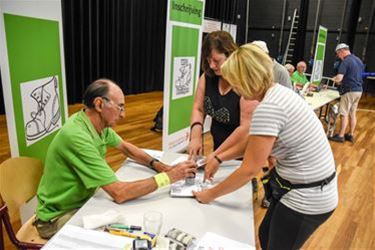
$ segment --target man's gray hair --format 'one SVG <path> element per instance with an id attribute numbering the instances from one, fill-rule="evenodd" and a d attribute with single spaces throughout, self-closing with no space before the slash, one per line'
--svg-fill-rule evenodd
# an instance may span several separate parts
<path id="1" fill-rule="evenodd" d="M 115 84 L 113 81 L 108 79 L 102 78 L 103 79 L 98 79 L 91 83 L 86 89 L 83 96 L 83 102 L 85 106 L 89 108 L 93 108 L 95 107 L 94 103 L 94 99 L 98 97 L 100 97 L 107 96 L 109 89 L 109 85 L 111 84 Z"/>

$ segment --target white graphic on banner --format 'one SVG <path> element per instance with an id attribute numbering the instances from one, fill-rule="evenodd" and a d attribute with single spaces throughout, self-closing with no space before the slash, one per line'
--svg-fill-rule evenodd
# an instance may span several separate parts
<path id="1" fill-rule="evenodd" d="M 60 110 L 58 90 L 58 77 L 56 76 L 45 78 L 22 83 L 21 84 L 21 90 L 23 114 L 26 139 L 27 146 L 29 146 L 50 134 L 51 133 L 61 127 Z"/>
<path id="2" fill-rule="evenodd" d="M 311 80 L 311 82 L 320 82 L 322 78 L 323 70 L 323 62 L 322 60 L 318 60 L 314 62 L 313 70 Z"/>
<path id="3" fill-rule="evenodd" d="M 172 98 L 173 100 L 181 98 L 187 96 L 191 96 L 193 93 L 193 70 L 195 67 L 195 58 L 193 57 L 175 57 L 174 60 L 174 65 L 173 80 L 174 78 L 173 94 Z"/>

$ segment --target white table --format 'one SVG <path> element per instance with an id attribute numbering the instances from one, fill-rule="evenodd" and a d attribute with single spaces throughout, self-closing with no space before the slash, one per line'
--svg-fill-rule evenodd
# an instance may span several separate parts
<path id="1" fill-rule="evenodd" d="M 320 108 L 327 104 L 328 104 L 333 101 L 340 98 L 339 92 L 337 90 L 325 89 L 327 90 L 322 90 L 319 92 L 313 92 L 313 97 L 305 96 L 305 101 L 315 110 Z"/>
<path id="2" fill-rule="evenodd" d="M 340 98 L 339 92 L 337 90 L 325 89 L 318 92 L 313 92 L 313 96 L 310 97 L 306 96 L 304 97 L 306 102 L 309 104 L 312 109 L 316 110 L 320 109 L 318 117 L 320 118 L 318 119 L 324 118 L 323 120 L 327 125 L 326 133 L 329 137 L 333 136 L 334 131 L 335 131 L 337 116 L 338 114 L 334 112 L 333 111 L 330 107 L 330 104 L 336 100 Z M 323 109 L 325 105 L 326 107 L 324 114 L 323 113 Z"/>
<path id="3" fill-rule="evenodd" d="M 71 225 L 82 226 L 82 217 L 86 215 L 100 214 L 112 209 L 122 213 L 126 216 L 127 223 L 134 225 L 143 225 L 143 214 L 147 211 L 153 210 L 162 212 L 164 217 L 161 232 L 164 234 L 172 228 L 178 228 L 199 238 L 206 232 L 212 232 L 226 237 L 255 247 L 254 230 L 254 221 L 252 203 L 252 193 L 251 182 L 235 192 L 222 197 L 208 205 L 198 203 L 195 199 L 189 198 L 171 198 L 169 194 L 169 188 L 165 188 L 154 192 L 138 199 L 120 204 L 114 203 L 110 197 L 101 189 L 79 210 L 67 224 Z M 131 181 L 154 176 L 154 171 L 128 160 L 124 164 L 117 172 L 116 174 L 120 180 Z M 214 183 L 220 182 L 241 164 L 238 160 L 223 163 L 215 177 Z M 181 154 L 167 153 L 161 157 L 162 162 L 171 163 L 177 158 L 181 157 Z M 163 154 L 158 151 L 148 151 L 152 155 Z M 49 241 L 53 241 L 55 236 Z"/>

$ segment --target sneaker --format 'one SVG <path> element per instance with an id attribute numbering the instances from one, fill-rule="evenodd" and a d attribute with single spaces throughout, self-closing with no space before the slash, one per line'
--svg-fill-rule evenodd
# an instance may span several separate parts
<path id="1" fill-rule="evenodd" d="M 353 143 L 354 141 L 354 139 L 352 135 L 350 134 L 345 134 L 344 137 L 346 141 L 349 141 Z"/>
<path id="2" fill-rule="evenodd" d="M 329 137 L 329 140 L 341 143 L 344 143 L 345 139 L 344 137 L 340 137 L 339 134 L 334 135 L 333 137 Z"/>

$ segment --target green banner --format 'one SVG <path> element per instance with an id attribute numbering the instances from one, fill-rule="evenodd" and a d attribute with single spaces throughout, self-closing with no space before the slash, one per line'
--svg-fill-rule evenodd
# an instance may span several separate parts
<path id="1" fill-rule="evenodd" d="M 171 0 L 170 3 L 170 19 L 171 21 L 175 21 L 200 25 L 202 24 L 203 7 L 203 3 L 202 1 L 194 0 Z"/>
<path id="2" fill-rule="evenodd" d="M 180 152 L 185 150 L 188 144 L 190 135 L 190 121 L 196 87 L 198 79 L 200 59 L 200 48 L 202 37 L 202 26 L 204 5 L 204 1 L 194 0 L 169 0 L 168 7 L 168 16 L 166 32 L 166 37 L 164 87 L 164 102 L 163 129 L 163 151 Z"/>
<path id="3" fill-rule="evenodd" d="M 169 119 L 169 129 L 168 133 L 171 134 L 187 127 L 190 123 L 191 112 L 193 104 L 194 98 L 195 83 L 197 67 L 199 66 L 198 59 L 198 46 L 197 41 L 199 37 L 199 30 L 197 29 L 177 26 L 173 26 L 172 33 L 172 46 L 171 69 L 171 76 L 170 89 L 172 90 L 170 93 L 170 106 L 169 113 L 170 117 L 175 119 Z"/>
<path id="4" fill-rule="evenodd" d="M 318 43 L 322 43 L 326 44 L 327 38 L 327 31 L 324 27 L 320 26 L 319 29 L 318 39 Z"/>
<path id="5" fill-rule="evenodd" d="M 320 85 L 322 79 L 323 73 L 324 64 L 325 50 L 328 32 L 326 28 L 320 25 L 319 29 L 314 58 L 314 63 L 311 77 L 310 81 L 314 84 L 316 85 Z"/>
<path id="6" fill-rule="evenodd" d="M 57 131 L 65 121 L 63 85 L 60 44 L 59 21 L 48 20 L 4 13 L 4 23 L 9 66 L 9 70 L 15 122 L 19 151 L 19 155 L 34 157 L 44 160 L 47 148 Z"/>

